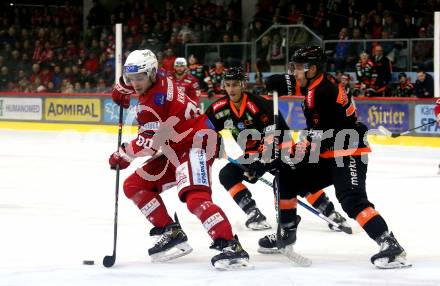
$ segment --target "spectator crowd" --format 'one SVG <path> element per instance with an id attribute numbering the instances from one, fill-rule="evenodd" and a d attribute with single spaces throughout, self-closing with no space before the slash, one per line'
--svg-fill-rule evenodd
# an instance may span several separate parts
<path id="1" fill-rule="evenodd" d="M 284 72 L 285 63 L 296 48 L 314 42 L 309 33 L 304 29 L 292 29 L 288 37 L 279 29 L 261 36 L 272 24 L 304 24 L 324 40 L 339 40 L 325 47 L 328 52 L 328 68 L 346 80 L 355 96 L 407 96 L 430 97 L 433 90 L 429 88 L 432 78 L 426 71 L 432 71 L 432 40 L 425 40 L 433 36 L 433 12 L 438 1 L 412 1 L 404 0 L 368 2 L 349 0 L 313 0 L 302 2 L 290 0 L 259 0 L 252 20 L 246 28 L 241 21 L 241 0 L 222 0 L 166 1 L 157 6 L 157 1 L 140 0 L 124 1 L 111 9 L 94 0 L 93 6 L 86 16 L 88 27 L 83 28 L 83 8 L 80 1 L 60 5 L 12 6 L 8 3 L 1 3 L 0 22 L 0 90 L 20 92 L 61 92 L 66 93 L 89 92 L 109 92 L 114 80 L 115 54 L 114 23 L 123 22 L 124 56 L 130 50 L 147 48 L 156 52 L 163 68 L 171 72 L 175 58 L 185 56 L 185 44 L 216 42 L 227 44 L 257 40 L 257 64 L 251 68 L 249 59 L 245 59 L 243 47 L 227 45 L 214 52 L 210 47 L 196 46 L 191 47 L 188 67 L 193 67 L 192 73 L 199 76 L 201 86 L 205 91 L 218 92 L 216 82 L 220 80 L 224 66 L 243 65 L 257 72 L 256 87 L 261 88 L 261 71 Z M 415 38 L 412 51 L 408 53 L 408 43 L 391 39 Z M 417 69 L 417 81 L 411 83 L 405 72 Z M 392 72 L 400 72 L 398 83 L 392 84 Z M 371 39 L 367 42 L 346 42 L 343 40 L 356 40 Z"/>

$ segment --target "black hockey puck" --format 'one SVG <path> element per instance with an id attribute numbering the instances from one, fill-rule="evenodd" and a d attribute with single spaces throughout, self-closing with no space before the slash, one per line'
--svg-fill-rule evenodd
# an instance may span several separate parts
<path id="1" fill-rule="evenodd" d="M 86 265 L 94 265 L 94 261 L 92 260 L 83 260 L 83 264 Z"/>

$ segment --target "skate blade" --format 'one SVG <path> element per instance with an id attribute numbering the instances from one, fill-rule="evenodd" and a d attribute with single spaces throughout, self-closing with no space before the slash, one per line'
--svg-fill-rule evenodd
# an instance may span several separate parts
<path id="1" fill-rule="evenodd" d="M 218 270 L 223 271 L 225 271 L 244 270 L 253 268 L 253 266 L 249 261 L 247 258 L 236 258 L 238 259 L 234 259 L 228 260 L 230 259 L 225 259 L 219 260 L 214 263 L 214 267 Z"/>
<path id="2" fill-rule="evenodd" d="M 246 227 L 251 230 L 257 230 L 255 231 L 271 229 L 273 227 L 266 222 L 260 222 L 258 223 L 251 223 L 247 226 Z"/>
<path id="3" fill-rule="evenodd" d="M 352 234 L 353 232 L 351 227 L 350 226 L 340 225 L 340 227 L 332 226 L 334 225 L 329 224 L 329 229 L 336 232 L 343 232 L 348 234 Z"/>
<path id="4" fill-rule="evenodd" d="M 265 254 L 276 254 L 280 253 L 280 250 L 277 248 L 266 248 L 260 247 L 256 250 L 260 253 Z"/>
<path id="5" fill-rule="evenodd" d="M 293 250 L 293 246 L 291 245 L 289 245 L 284 248 L 278 250 L 290 260 L 299 266 L 303 267 L 307 267 L 311 266 L 312 262 L 312 260 L 297 253 Z"/>
<path id="6" fill-rule="evenodd" d="M 407 261 L 405 256 L 397 256 L 392 262 L 388 262 L 389 258 L 385 257 L 386 258 L 380 258 L 375 260 L 374 263 L 375 266 L 380 269 L 392 269 L 407 268 L 412 267 L 412 264 Z"/>
<path id="7" fill-rule="evenodd" d="M 159 263 L 169 261 L 186 255 L 192 252 L 192 248 L 188 243 L 184 242 L 183 242 L 167 250 L 168 251 L 161 252 L 151 255 L 151 261 L 154 263 Z"/>

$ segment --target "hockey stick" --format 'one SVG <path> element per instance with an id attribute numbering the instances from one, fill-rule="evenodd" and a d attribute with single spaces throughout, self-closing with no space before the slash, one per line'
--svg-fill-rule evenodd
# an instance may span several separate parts
<path id="1" fill-rule="evenodd" d="M 390 130 L 383 126 L 382 125 L 378 127 L 378 130 L 386 136 L 394 138 L 405 135 L 409 134 L 412 131 L 434 123 L 437 123 L 437 121 L 431 121 L 429 122 L 416 127 L 409 129 L 406 131 L 399 133 L 394 133 L 390 131 Z"/>
<path id="2" fill-rule="evenodd" d="M 284 249 L 286 246 L 282 238 L 281 217 L 280 201 L 279 180 L 279 171 L 277 167 L 274 172 L 274 184 L 273 189 L 275 193 L 276 218 L 277 220 L 277 230 L 276 234 L 277 238 L 277 245 L 278 249 Z M 273 98 L 273 124 L 274 128 L 273 132 L 274 156 L 274 161 L 277 161 L 280 156 L 279 142 L 279 138 L 276 133 L 277 131 L 277 127 L 279 111 L 278 106 L 278 92 L 274 90 L 272 94 Z"/>
<path id="3" fill-rule="evenodd" d="M 276 168 L 274 174 L 274 185 L 273 189 L 275 193 L 276 202 L 277 224 L 277 230 L 276 234 L 277 242 L 277 247 L 281 253 L 287 257 L 291 261 L 303 267 L 308 267 L 312 264 L 312 260 L 297 253 L 293 249 L 292 244 L 286 245 L 284 240 L 282 237 L 281 216 L 280 199 L 280 192 L 279 187 L 280 181 L 279 174 L 279 170 L 280 169 Z M 274 91 L 272 95 L 273 97 L 273 124 L 274 128 L 273 133 L 274 155 L 274 161 L 278 160 L 280 156 L 279 137 L 277 137 L 279 108 L 278 107 L 278 92 Z"/>
<path id="4" fill-rule="evenodd" d="M 117 165 L 116 168 L 116 176 L 115 197 L 115 201 L 114 224 L 114 234 L 113 247 L 113 251 L 112 255 L 108 255 L 103 258 L 103 265 L 108 268 L 113 266 L 115 262 L 116 258 L 116 249 L 117 237 L 118 215 L 118 206 L 119 186 L 119 182 L 120 172 L 119 165 Z M 117 151 L 121 145 L 122 137 L 123 110 L 123 106 L 120 106 L 119 111 L 118 135 L 118 142 Z"/>
<path id="5" fill-rule="evenodd" d="M 311 207 L 305 203 L 298 199 L 298 204 L 306 209 L 315 215 L 344 232 L 348 234 L 352 234 L 352 229 L 348 227 L 345 227 L 340 224 L 336 222 L 335 222 L 324 215 L 320 212 Z M 249 169 L 242 165 L 236 160 L 232 158 L 228 157 L 227 160 L 232 163 L 236 165 L 240 168 L 245 171 L 249 171 L 247 170 Z M 273 189 L 273 183 L 266 179 L 262 177 L 261 177 L 257 179 Z"/>

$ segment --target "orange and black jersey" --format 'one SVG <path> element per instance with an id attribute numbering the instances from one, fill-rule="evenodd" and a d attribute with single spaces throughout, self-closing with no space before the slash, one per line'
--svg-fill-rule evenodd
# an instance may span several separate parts
<path id="1" fill-rule="evenodd" d="M 305 88 L 300 88 L 301 94 L 305 96 L 303 105 L 304 113 L 308 130 L 324 132 L 324 138 L 321 142 L 321 157 L 332 157 L 343 156 L 347 154 L 356 155 L 370 151 L 369 147 L 364 144 L 363 137 L 367 130 L 366 126 L 357 121 L 356 110 L 355 106 L 352 100 L 346 93 L 344 88 L 334 77 L 329 74 L 323 73 Z M 339 143 L 335 144 L 335 139 L 340 130 L 351 130 L 356 131 L 359 136 L 359 140 L 355 141 L 352 145 L 348 146 L 347 137 L 344 144 Z M 333 130 L 333 136 L 326 139 L 325 132 Z M 320 133 L 313 132 L 309 132 L 315 135 Z M 341 146 L 339 149 L 334 146 Z"/>
<path id="2" fill-rule="evenodd" d="M 261 97 L 252 95 L 248 93 L 244 93 L 239 110 L 231 101 L 227 95 L 223 97 L 209 106 L 205 113 L 209 118 L 218 132 L 225 129 L 230 131 L 234 139 L 237 140 L 241 131 L 248 129 L 256 129 L 261 135 L 261 140 L 252 140 L 248 137 L 246 141 L 245 153 L 252 153 L 256 152 L 260 153 L 264 150 L 263 145 L 263 139 L 266 128 L 273 125 L 273 102 L 265 99 Z M 282 116 L 279 116 L 278 124 L 277 128 L 280 130 L 289 130 L 288 126 Z"/>

